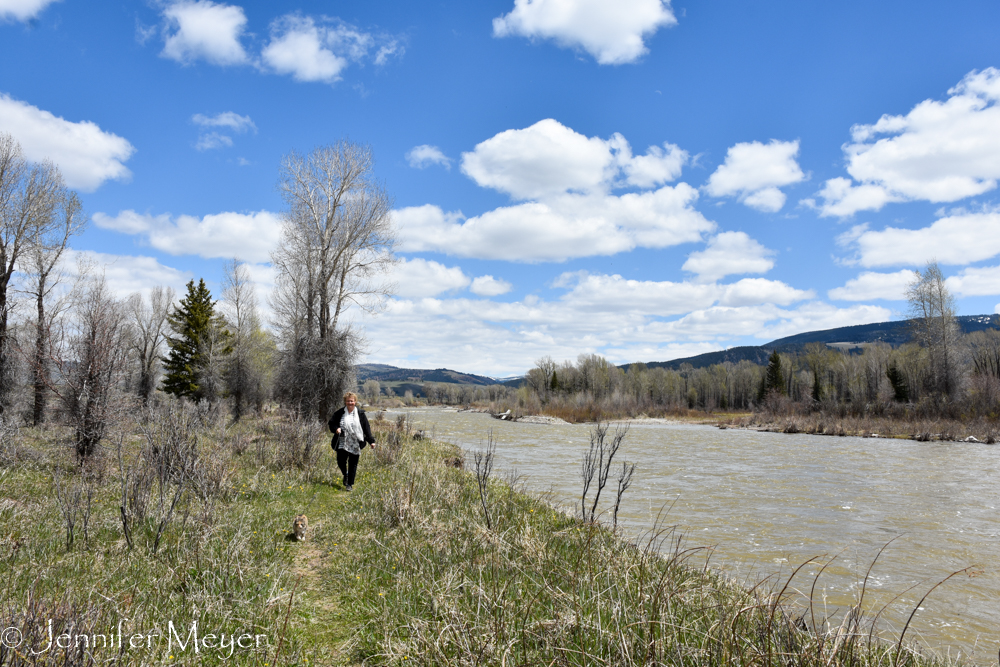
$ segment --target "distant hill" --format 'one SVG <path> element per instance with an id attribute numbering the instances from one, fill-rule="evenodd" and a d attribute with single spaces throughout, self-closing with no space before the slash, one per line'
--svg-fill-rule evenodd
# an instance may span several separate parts
<path id="1" fill-rule="evenodd" d="M 819 343 L 841 347 L 877 342 L 884 342 L 896 347 L 911 340 L 910 320 L 895 321 L 844 327 L 803 333 L 778 339 L 761 346 L 742 346 L 664 362 L 644 362 L 649 369 L 659 367 L 676 370 L 685 364 L 700 368 L 726 362 L 737 363 L 744 360 L 760 365 L 766 364 L 773 349 L 785 353 L 799 353 L 810 343 Z M 409 390 L 416 396 L 423 396 L 423 383 L 433 382 L 483 386 L 498 384 L 517 388 L 523 381 L 523 377 L 497 379 L 486 376 L 464 373 L 444 368 L 436 369 L 409 369 L 380 364 L 362 364 L 355 367 L 359 385 L 370 379 L 378 380 L 384 387 L 390 386 L 398 396 Z M 1000 316 L 995 315 L 957 316 L 957 323 L 963 333 L 1000 328 Z M 627 370 L 631 364 L 624 364 L 620 367 Z"/>
<path id="2" fill-rule="evenodd" d="M 483 386 L 497 384 L 499 381 L 490 377 L 464 373 L 444 368 L 430 370 L 426 369 L 414 369 L 400 368 L 383 364 L 361 364 L 354 367 L 359 387 L 369 380 L 377 380 L 383 388 L 391 387 L 396 395 L 402 396 L 407 391 L 411 391 L 414 396 L 424 396 L 424 384 L 428 382 Z"/>
<path id="3" fill-rule="evenodd" d="M 854 345 L 866 343 L 884 342 L 896 347 L 911 340 L 910 320 L 896 321 L 844 327 L 803 333 L 778 339 L 761 346 L 744 346 L 663 362 L 645 362 L 648 368 L 660 367 L 677 370 L 684 364 L 689 364 L 694 368 L 700 368 L 729 361 L 735 364 L 744 359 L 757 364 L 766 364 L 768 357 L 774 349 L 786 353 L 797 353 L 802 351 L 807 344 L 816 342 L 829 345 L 840 344 Z M 957 323 L 963 333 L 967 333 L 1000 327 L 1000 316 L 996 315 L 956 316 Z"/>
<path id="4" fill-rule="evenodd" d="M 437 382 L 478 385 L 490 385 L 498 383 L 495 379 L 485 376 L 464 373 L 444 368 L 430 370 L 426 369 L 412 369 L 402 368 L 381 364 L 360 364 L 355 367 L 358 380 L 362 382 L 373 379 L 383 382 Z"/>

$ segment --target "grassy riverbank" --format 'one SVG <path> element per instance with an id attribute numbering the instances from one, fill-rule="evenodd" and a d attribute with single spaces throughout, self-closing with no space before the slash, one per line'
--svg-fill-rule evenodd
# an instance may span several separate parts
<path id="1" fill-rule="evenodd" d="M 756 429 L 773 432 L 844 436 L 898 438 L 922 441 L 964 441 L 994 444 L 1000 440 L 1000 424 L 983 418 L 966 420 L 905 417 L 832 415 L 823 413 L 793 414 L 770 413 L 765 411 L 743 415 L 725 416 L 716 421 L 721 426 Z"/>
<path id="2" fill-rule="evenodd" d="M 769 580 L 749 591 L 704 570 L 702 552 L 685 550 L 668 530 L 634 545 L 602 526 L 583 523 L 493 477 L 481 497 L 475 475 L 454 466 L 461 454 L 449 446 L 411 438 L 406 422 L 374 421 L 381 447 L 364 452 L 355 491 L 344 492 L 321 428 L 272 416 L 227 427 L 224 417 L 173 408 L 121 431 L 97 461 L 79 468 L 61 430 L 23 430 L 18 438 L 0 438 L 0 622 L 23 637 L 16 649 L 0 648 L 0 664 L 245 665 L 667 665 L 921 665 L 933 662 L 871 639 L 864 614 L 824 624 L 820 611 L 790 614 L 779 604 L 790 591 L 783 581 Z M 104 645 L 46 650 L 49 618 L 57 636 L 65 631 L 77 645 L 104 634 Z M 292 517 L 304 512 L 311 522 L 305 543 L 291 540 Z M 123 488 L 130 536 L 122 529 Z M 196 622 L 200 641 L 196 654 L 191 629 Z M 125 645 L 115 643 L 120 622 Z"/>

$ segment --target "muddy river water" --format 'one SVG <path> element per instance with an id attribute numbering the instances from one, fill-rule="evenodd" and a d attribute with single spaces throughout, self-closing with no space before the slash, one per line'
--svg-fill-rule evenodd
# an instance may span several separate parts
<path id="1" fill-rule="evenodd" d="M 856 602 L 861 580 L 880 548 L 893 539 L 873 568 L 863 606 L 871 615 L 895 599 L 883 614 L 886 637 L 899 632 L 920 599 L 932 586 L 955 571 L 971 568 L 934 590 L 915 615 L 906 639 L 943 656 L 960 654 L 982 664 L 996 664 L 1000 638 L 1000 446 L 764 433 L 706 426 L 633 421 L 619 455 L 637 464 L 632 486 L 625 495 L 619 521 L 632 536 L 651 530 L 663 508 L 670 507 L 662 523 L 681 529 L 688 547 L 712 547 L 709 564 L 741 582 L 756 582 L 770 575 L 787 578 L 793 568 L 818 555 L 822 564 L 837 556 L 817 582 L 813 602 L 817 619 L 842 611 Z M 437 408 L 409 409 L 412 421 L 440 440 L 453 442 L 470 451 L 481 448 L 490 430 L 497 441 L 497 469 L 517 472 L 530 492 L 551 493 L 552 500 L 569 508 L 579 507 L 581 461 L 588 446 L 592 425 L 507 423 L 483 414 Z M 791 583 L 803 594 L 798 604 L 805 604 L 818 566 L 807 565 Z"/>

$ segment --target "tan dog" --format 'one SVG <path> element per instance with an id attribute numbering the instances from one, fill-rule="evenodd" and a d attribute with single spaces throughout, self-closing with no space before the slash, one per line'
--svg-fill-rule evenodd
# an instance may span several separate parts
<path id="1" fill-rule="evenodd" d="M 302 541 L 305 539 L 305 535 L 308 528 L 308 520 L 306 515 L 302 514 L 296 516 L 293 522 L 293 531 L 297 541 Z"/>

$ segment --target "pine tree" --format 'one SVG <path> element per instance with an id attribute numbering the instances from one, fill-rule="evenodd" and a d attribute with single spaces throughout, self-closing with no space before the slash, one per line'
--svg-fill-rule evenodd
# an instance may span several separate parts
<path id="1" fill-rule="evenodd" d="M 765 377 L 764 394 L 775 392 L 782 394 L 786 393 L 786 387 L 780 356 L 775 349 L 769 359 L 769 363 L 767 368 Z"/>
<path id="2" fill-rule="evenodd" d="M 909 391 L 906 379 L 894 360 L 888 366 L 886 370 L 886 375 L 889 380 L 894 393 L 894 400 L 898 402 L 905 403 L 909 402 Z"/>
<path id="3" fill-rule="evenodd" d="M 166 339 L 170 353 L 165 360 L 165 375 L 162 387 L 165 392 L 181 397 L 185 396 L 198 400 L 215 398 L 213 387 L 217 384 L 206 376 L 212 365 L 213 357 L 228 353 L 231 348 L 228 342 L 230 335 L 226 330 L 222 318 L 216 315 L 211 294 L 201 278 L 196 288 L 192 279 L 187 285 L 187 294 L 168 317 L 168 323 L 177 336 Z"/>

